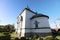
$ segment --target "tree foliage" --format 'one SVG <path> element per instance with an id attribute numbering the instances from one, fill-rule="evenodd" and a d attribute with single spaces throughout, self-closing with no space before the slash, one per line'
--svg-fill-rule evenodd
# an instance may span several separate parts
<path id="1" fill-rule="evenodd" d="M 16 29 L 14 29 L 14 25 L 9 24 L 7 25 L 0 25 L 0 32 L 12 32 Z"/>

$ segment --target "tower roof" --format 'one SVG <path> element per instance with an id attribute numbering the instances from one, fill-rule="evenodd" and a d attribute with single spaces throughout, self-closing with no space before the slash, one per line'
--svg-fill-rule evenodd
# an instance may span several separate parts
<path id="1" fill-rule="evenodd" d="M 35 14 L 37 13 L 33 11 L 27 6 L 26 6 L 19 15 L 21 15 L 24 10 L 27 10 Z"/>
<path id="2" fill-rule="evenodd" d="M 27 10 L 35 14 L 37 13 L 33 11 L 28 7 L 27 6 L 24 10 L 26 9 Z"/>
<path id="3" fill-rule="evenodd" d="M 29 19 L 33 19 L 39 17 L 45 17 L 50 18 L 46 15 L 42 14 L 37 14 L 33 16 Z"/>

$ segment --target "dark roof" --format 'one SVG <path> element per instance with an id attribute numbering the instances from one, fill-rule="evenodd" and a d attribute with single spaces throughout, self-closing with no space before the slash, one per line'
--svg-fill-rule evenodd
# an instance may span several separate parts
<path id="1" fill-rule="evenodd" d="M 33 16 L 29 19 L 33 19 L 39 17 L 45 17 L 50 18 L 46 15 L 42 14 L 37 14 Z"/>
<path id="2" fill-rule="evenodd" d="M 23 10 L 22 11 L 19 15 L 21 15 L 24 10 L 27 10 L 33 13 L 34 14 L 36 14 L 34 16 L 29 19 L 33 19 L 39 17 L 45 17 L 50 18 L 46 15 L 42 14 L 38 14 L 30 9 L 31 8 L 27 7 Z M 17 16 L 17 18 L 18 18 L 18 17 Z"/>
<path id="3" fill-rule="evenodd" d="M 33 13 L 34 14 L 36 14 L 36 12 L 32 11 L 30 8 L 26 7 L 26 9 L 25 7 L 19 15 L 21 15 L 24 10 L 27 10 Z M 18 17 L 17 16 L 17 18 L 18 18 Z"/>
<path id="4" fill-rule="evenodd" d="M 27 10 L 35 14 L 37 13 L 33 11 L 29 8 L 24 8 Z"/>

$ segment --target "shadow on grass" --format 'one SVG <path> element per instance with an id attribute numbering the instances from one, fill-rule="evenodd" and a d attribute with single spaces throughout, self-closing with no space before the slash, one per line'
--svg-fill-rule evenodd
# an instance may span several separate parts
<path id="1" fill-rule="evenodd" d="M 11 38 L 9 34 L 10 33 L 4 33 L 4 36 L 0 36 L 0 40 L 11 40 Z"/>

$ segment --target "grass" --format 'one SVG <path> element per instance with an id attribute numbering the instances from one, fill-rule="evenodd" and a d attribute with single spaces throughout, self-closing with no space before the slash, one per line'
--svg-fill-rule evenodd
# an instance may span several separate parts
<path id="1" fill-rule="evenodd" d="M 10 33 L 11 37 L 12 40 L 16 38 L 16 34 L 13 32 L 14 33 Z"/>
<path id="2" fill-rule="evenodd" d="M 11 38 L 11 40 L 13 40 L 17 37 L 16 36 L 15 32 L 11 33 L 9 33 Z M 0 32 L 0 37 L 5 36 L 4 34 L 5 32 Z M 53 36 L 48 36 L 44 37 L 44 39 L 48 37 L 51 38 Z M 56 36 L 56 38 L 60 40 L 60 36 Z M 6 32 L 6 33 L 7 33 L 8 32 Z"/>
<path id="3" fill-rule="evenodd" d="M 12 40 L 14 40 L 16 38 L 16 34 L 13 32 L 14 33 L 9 33 L 10 36 Z M 8 33 L 6 32 L 0 32 L 0 37 L 5 36 L 4 33 Z"/>
<path id="4" fill-rule="evenodd" d="M 0 37 L 2 36 L 6 36 L 2 33 L 0 33 Z"/>
<path id="5" fill-rule="evenodd" d="M 60 40 L 60 36 L 56 36 L 56 38 Z"/>

